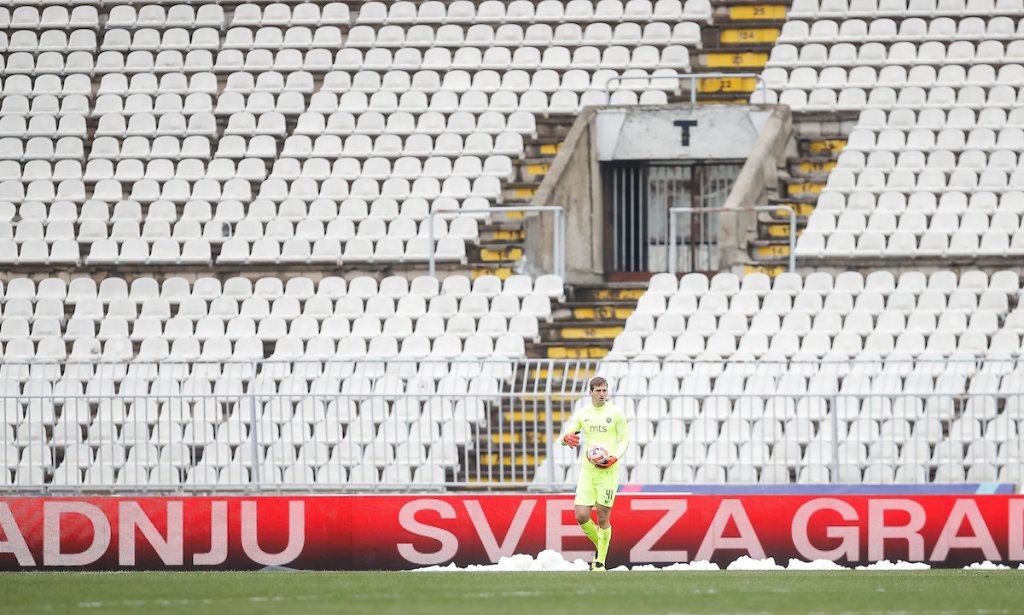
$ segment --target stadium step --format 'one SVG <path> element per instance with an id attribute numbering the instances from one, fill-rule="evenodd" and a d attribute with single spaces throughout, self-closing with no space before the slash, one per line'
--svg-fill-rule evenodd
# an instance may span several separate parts
<path id="1" fill-rule="evenodd" d="M 625 320 L 635 311 L 633 307 L 619 306 L 602 306 L 584 305 L 577 307 L 571 307 L 572 312 L 574 317 L 580 321 L 609 320 Z"/>
<path id="2" fill-rule="evenodd" d="M 513 180 L 504 182 L 500 206 L 512 208 L 530 205 L 533 197 L 544 178 L 575 118 L 571 116 L 550 115 L 538 118 L 537 135 L 524 140 L 524 157 L 513 161 Z M 480 224 L 480 242 L 476 249 L 470 249 L 468 254 L 471 277 L 475 278 L 485 275 L 495 275 L 502 279 L 506 279 L 517 271 L 524 254 L 526 235 L 524 223 L 527 214 L 516 211 L 503 213 L 499 222 L 493 214 L 488 221 Z"/>
<path id="3" fill-rule="evenodd" d="M 814 156 L 812 157 L 801 157 L 793 158 L 787 161 L 787 166 L 791 175 L 796 176 L 804 176 L 824 179 L 828 174 L 836 165 L 836 160 L 832 157 Z"/>
<path id="4" fill-rule="evenodd" d="M 758 23 L 773 22 L 780 22 L 785 20 L 788 7 L 784 4 L 769 4 L 761 2 L 744 3 L 738 2 L 731 2 L 726 6 L 717 8 L 715 12 L 715 21 L 718 23 L 729 20 L 735 22 L 754 22 Z"/>
<path id="5" fill-rule="evenodd" d="M 601 285 L 578 285 L 567 288 L 568 300 L 553 307 L 553 321 L 542 327 L 542 341 L 534 346 L 547 358 L 598 358 L 606 355 L 618 334 L 622 332 L 626 319 L 635 311 L 636 301 L 646 288 L 645 283 L 616 283 Z"/>
<path id="6" fill-rule="evenodd" d="M 546 358 L 557 359 L 593 359 L 602 358 L 608 354 L 608 348 L 601 345 L 589 344 L 579 344 L 569 345 L 563 344 L 552 345 L 546 346 Z"/>
<path id="7" fill-rule="evenodd" d="M 545 380 L 549 378 L 554 379 L 576 378 L 580 377 L 587 378 L 594 376 L 596 373 L 596 367 L 582 367 L 578 366 L 571 368 L 558 367 L 554 368 L 531 368 L 528 373 L 528 378 L 532 380 Z"/>
<path id="8" fill-rule="evenodd" d="M 777 39 L 781 31 L 779 28 L 745 27 L 736 27 L 734 28 L 725 28 L 720 31 L 720 38 L 719 42 L 724 45 L 748 45 L 762 43 L 774 43 Z"/>
<path id="9" fill-rule="evenodd" d="M 756 273 L 762 273 L 771 277 L 777 276 L 787 271 L 787 267 L 779 265 L 777 266 L 761 265 L 744 265 L 743 271 L 743 275 L 750 275 Z"/>
<path id="10" fill-rule="evenodd" d="M 728 69 L 762 69 L 767 62 L 769 53 L 763 52 L 726 50 L 719 52 L 703 53 L 698 56 L 699 62 L 704 68 L 717 70 Z"/>
<path id="11" fill-rule="evenodd" d="M 568 362 L 551 366 L 537 366 L 519 373 L 504 389 L 510 395 L 491 405 L 492 432 L 482 438 L 478 465 L 467 469 L 470 481 L 492 482 L 522 467 L 523 449 L 546 444 L 549 415 L 555 431 L 570 418 L 573 406 L 591 378 L 597 374 L 595 361 L 607 355 L 647 286 L 646 282 L 612 282 L 572 285 L 565 287 L 565 299 L 552 303 L 552 322 L 541 324 L 541 341 L 527 344 L 527 354 L 530 358 L 564 360 Z M 565 392 L 551 396 L 532 395 L 528 392 L 546 389 L 549 381 Z M 502 429 L 508 425 L 516 425 L 514 430 Z M 528 474 L 534 472 L 531 464 Z"/>
<path id="12" fill-rule="evenodd" d="M 768 60 L 771 49 L 780 35 L 787 9 L 785 4 L 752 3 L 741 0 L 727 0 L 713 3 L 713 22 L 701 28 L 701 50 L 692 57 L 694 64 L 691 73 L 761 73 Z M 759 80 L 756 76 L 726 77 L 720 78 L 702 78 L 696 85 L 696 98 L 698 102 L 719 103 L 747 103 Z M 684 99 L 689 97 L 690 84 L 683 80 Z"/>
<path id="13" fill-rule="evenodd" d="M 542 330 L 542 338 L 549 341 L 576 340 L 609 340 L 613 341 L 615 337 L 623 331 L 623 326 L 566 326 L 562 327 L 554 327 Z"/>
<path id="14" fill-rule="evenodd" d="M 796 216 L 796 236 L 800 235 L 816 205 L 819 196 L 827 184 L 828 175 L 836 165 L 837 158 L 845 146 L 848 133 L 852 126 L 852 117 L 830 115 L 796 114 L 793 118 L 795 132 L 797 136 L 797 153 L 786 161 L 786 175 L 780 182 L 778 196 L 769 200 L 771 204 L 780 206 L 776 211 L 763 213 L 758 218 L 758 231 L 756 240 L 751 243 L 750 256 L 753 261 L 752 267 L 759 267 L 766 273 L 786 271 L 790 254 L 790 215 L 786 207 L 792 208 Z"/>
<path id="15" fill-rule="evenodd" d="M 480 464 L 486 466 L 525 467 L 533 468 L 545 459 L 545 456 L 526 453 L 513 454 L 499 453 L 487 453 L 480 456 Z"/>

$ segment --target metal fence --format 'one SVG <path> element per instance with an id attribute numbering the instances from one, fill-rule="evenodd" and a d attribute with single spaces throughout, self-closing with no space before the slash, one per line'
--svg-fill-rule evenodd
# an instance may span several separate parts
<path id="1" fill-rule="evenodd" d="M 608 265 L 616 272 L 653 272 L 669 270 L 694 271 L 717 271 L 719 262 L 719 224 L 720 212 L 742 167 L 741 163 L 723 162 L 712 164 L 696 164 L 692 161 L 670 163 L 646 161 L 619 161 L 602 163 L 602 173 L 611 219 L 610 234 L 611 252 Z M 678 231 L 673 236 L 669 234 L 670 225 Z M 683 244 L 683 249 L 677 249 L 676 242 Z"/>
<path id="2" fill-rule="evenodd" d="M 578 474 L 578 453 L 557 444 L 557 435 L 573 409 L 588 401 L 584 390 L 592 374 L 609 378 L 614 401 L 628 414 L 634 444 L 623 460 L 623 483 L 836 483 L 1019 482 L 1024 466 L 1020 436 L 1024 410 L 1024 364 L 1016 357 L 996 360 L 748 361 L 420 361 L 194 363 L 0 366 L 2 421 L 0 425 L 0 489 L 22 492 L 209 492 L 422 490 L 467 488 L 565 490 Z"/>

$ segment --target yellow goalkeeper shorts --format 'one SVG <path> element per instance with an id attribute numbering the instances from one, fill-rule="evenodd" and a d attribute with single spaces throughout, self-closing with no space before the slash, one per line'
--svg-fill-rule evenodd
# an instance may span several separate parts
<path id="1" fill-rule="evenodd" d="M 609 468 L 599 468 L 585 462 L 581 466 L 579 481 L 576 489 L 574 505 L 591 506 L 597 504 L 607 507 L 612 507 L 619 484 L 619 463 Z"/>

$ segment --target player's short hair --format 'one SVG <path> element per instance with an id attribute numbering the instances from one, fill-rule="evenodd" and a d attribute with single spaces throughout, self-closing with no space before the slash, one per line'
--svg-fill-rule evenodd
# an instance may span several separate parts
<path id="1" fill-rule="evenodd" d="M 593 391 L 599 386 L 603 385 L 607 387 L 608 383 L 607 380 L 602 377 L 594 377 L 590 382 L 589 386 L 589 390 Z"/>

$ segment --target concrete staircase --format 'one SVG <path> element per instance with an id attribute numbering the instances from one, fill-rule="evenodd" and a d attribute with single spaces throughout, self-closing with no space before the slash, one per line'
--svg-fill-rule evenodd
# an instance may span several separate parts
<path id="1" fill-rule="evenodd" d="M 694 59 L 692 73 L 760 73 L 767 61 L 772 47 L 780 33 L 787 9 L 787 3 L 777 2 L 755 2 L 748 0 L 724 0 L 715 4 L 713 11 L 713 23 L 702 28 L 702 50 Z M 725 77 L 718 78 L 701 78 L 697 84 L 697 101 L 709 103 L 746 103 L 757 84 L 757 77 Z"/>
<path id="2" fill-rule="evenodd" d="M 468 480 L 484 485 L 502 478 L 526 485 L 532 481 L 538 465 L 544 461 L 548 415 L 552 423 L 552 433 L 556 435 L 596 370 L 595 361 L 607 355 L 647 286 L 646 281 L 567 285 L 565 300 L 553 305 L 553 321 L 541 326 L 541 340 L 526 347 L 530 358 L 559 360 L 558 367 L 531 367 L 517 374 L 505 391 L 519 393 L 546 390 L 549 385 L 566 392 L 549 398 L 530 394 L 504 398 L 492 406 L 488 431 L 477 443 L 479 466 L 468 473 Z M 692 56 L 693 73 L 759 73 L 766 63 L 771 48 L 780 32 L 787 8 L 785 3 L 768 4 L 741 0 L 725 0 L 714 7 L 714 23 L 704 28 L 701 52 Z M 547 171 L 574 119 L 572 115 L 538 118 L 538 136 L 527 143 L 526 154 L 518 163 L 516 180 L 506 187 L 504 205 L 527 205 Z M 489 273 L 504 277 L 512 273 L 521 254 L 525 236 L 516 218 L 509 218 L 483 227 L 479 254 L 472 267 L 474 276 Z M 695 94 L 684 79 L 680 91 L 669 102 L 689 102 L 692 95 L 701 103 L 746 103 L 757 84 L 756 77 L 724 77 L 697 79 Z M 778 233 L 769 224 L 764 233 Z"/>
<path id="3" fill-rule="evenodd" d="M 816 205 L 818 197 L 826 185 L 828 174 L 836 166 L 836 162 L 856 121 L 856 114 L 846 116 L 801 114 L 793 117 L 797 141 L 797 154 L 787 159 L 786 176 L 781 178 L 777 197 L 770 199 L 770 204 L 781 206 L 776 211 L 764 212 L 758 218 L 758 239 L 753 243 L 751 256 L 759 265 L 748 267 L 748 271 L 761 271 L 773 276 L 787 269 L 790 251 L 789 239 L 790 227 L 789 207 L 796 212 L 796 234 L 800 234 Z"/>
<path id="4" fill-rule="evenodd" d="M 574 120 L 572 115 L 553 115 L 537 118 L 537 134 L 530 138 L 524 139 L 525 153 L 513 166 L 514 177 L 504 185 L 502 200 L 499 206 L 516 207 L 529 206 L 532 198 L 547 172 Z M 467 246 L 467 254 L 470 264 L 471 277 L 475 278 L 484 275 L 495 275 L 504 280 L 513 273 L 524 254 L 525 232 L 523 226 L 524 213 L 511 212 L 492 216 L 488 223 L 480 225 L 480 242 L 476 250 Z"/>

